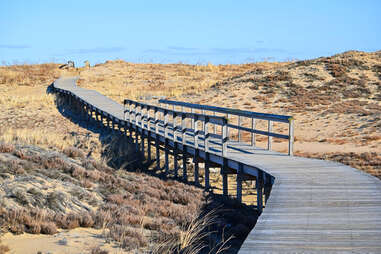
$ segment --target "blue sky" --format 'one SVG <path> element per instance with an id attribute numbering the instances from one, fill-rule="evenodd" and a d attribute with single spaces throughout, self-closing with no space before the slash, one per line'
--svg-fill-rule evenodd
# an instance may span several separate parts
<path id="1" fill-rule="evenodd" d="M 241 63 L 261 61 L 265 60 L 278 61 L 294 59 L 306 59 L 330 55 L 349 50 L 377 51 L 381 49 L 381 1 L 369 0 L 263 1 L 197 1 L 130 1 L 126 0 L 90 1 L 71 0 L 49 1 L 37 1 L 0 0 L 0 64 L 59 62 L 74 60 L 77 65 L 82 65 L 84 60 L 89 60 L 91 64 L 103 62 L 107 60 L 122 59 L 131 62 L 183 63 L 202 64 L 210 62 L 216 64 Z"/>

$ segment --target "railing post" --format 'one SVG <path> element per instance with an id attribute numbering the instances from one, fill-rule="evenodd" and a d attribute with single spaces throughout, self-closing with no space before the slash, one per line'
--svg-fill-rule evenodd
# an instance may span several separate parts
<path id="1" fill-rule="evenodd" d="M 154 108 L 155 128 L 155 137 L 156 155 L 156 169 L 159 170 L 160 170 L 160 148 L 159 141 L 160 143 L 159 134 L 159 128 L 158 124 L 159 124 L 158 116 L 158 112 L 157 107 Z"/>
<path id="2" fill-rule="evenodd" d="M 205 127 L 204 125 L 206 124 L 203 122 L 202 123 L 202 129 L 206 128 Z M 204 117 L 205 113 L 205 110 L 202 110 L 202 114 Z"/>
<path id="3" fill-rule="evenodd" d="M 191 124 L 191 128 L 194 129 L 195 129 L 195 120 L 192 116 Z M 192 107 L 191 109 L 191 113 L 193 114 L 194 113 L 194 109 Z"/>
<path id="4" fill-rule="evenodd" d="M 289 119 L 289 141 L 288 154 L 289 156 L 293 156 L 293 151 L 294 135 L 294 121 L 291 117 L 291 119 Z"/>
<path id="5" fill-rule="evenodd" d="M 151 131 L 151 121 L 150 110 L 150 106 L 147 106 L 146 110 L 147 108 L 147 127 L 148 131 Z"/>
<path id="6" fill-rule="evenodd" d="M 203 124 L 204 130 L 204 146 L 205 152 L 209 152 L 209 136 L 210 138 L 209 129 L 209 117 L 204 115 L 204 126 Z"/>
<path id="7" fill-rule="evenodd" d="M 176 124 L 176 119 L 177 115 L 176 112 L 173 111 L 172 113 L 173 125 L 173 136 L 174 146 L 173 150 L 174 166 L 174 172 L 176 179 L 178 176 L 178 144 L 176 136 L 177 125 Z"/>
<path id="8" fill-rule="evenodd" d="M 177 131 L 177 121 L 176 123 L 177 114 L 174 110 L 172 113 L 172 123 L 173 137 L 173 141 L 176 142 L 177 142 L 177 135 L 176 137 Z"/>
<path id="9" fill-rule="evenodd" d="M 139 151 L 139 145 L 138 138 L 139 140 L 138 134 L 139 130 L 138 125 L 138 118 L 139 116 L 137 110 L 138 112 L 137 107 L 138 107 L 136 101 L 134 104 L 134 114 L 135 118 L 134 116 L 135 122 L 134 126 L 135 132 L 135 142 L 136 150 Z"/>
<path id="10" fill-rule="evenodd" d="M 226 157 L 227 156 L 227 152 L 228 132 L 228 128 L 227 123 L 228 125 L 228 120 L 224 118 L 223 120 L 222 127 L 222 138 L 221 143 L 222 147 L 221 149 L 222 157 Z"/>
<path id="11" fill-rule="evenodd" d="M 165 170 L 166 176 L 169 172 L 169 153 L 168 148 L 169 150 L 168 143 L 168 112 L 166 108 L 164 111 L 164 127 L 165 145 Z"/>
<path id="12" fill-rule="evenodd" d="M 126 100 L 124 100 L 123 107 L 124 120 L 126 120 Z"/>
<path id="13" fill-rule="evenodd" d="M 133 102 L 129 101 L 129 124 L 130 122 L 129 126 L 132 126 L 133 120 L 132 114 L 133 116 L 132 107 L 132 103 Z"/>
<path id="14" fill-rule="evenodd" d="M 267 148 L 270 152 L 272 149 L 272 136 L 270 136 L 270 134 L 272 131 L 272 121 L 270 120 L 268 120 L 268 135 L 269 133 L 268 138 L 268 146 Z"/>
<path id="15" fill-rule="evenodd" d="M 241 124 L 241 116 L 238 116 L 238 142 L 241 142 L 241 128 L 240 130 Z"/>
<path id="16" fill-rule="evenodd" d="M 138 117 L 139 115 L 139 120 L 137 122 L 138 127 L 142 128 L 141 129 L 142 132 L 143 130 L 142 131 L 143 127 L 143 117 L 142 113 L 143 113 L 142 109 L 142 105 L 140 103 L 136 106 L 138 107 L 137 111 Z"/>
<path id="17" fill-rule="evenodd" d="M 167 138 L 168 138 L 168 127 L 167 129 L 168 125 L 168 112 L 165 108 L 163 115 L 164 113 L 164 137 Z"/>
<path id="18" fill-rule="evenodd" d="M 147 106 L 147 126 L 148 130 L 147 135 L 148 133 L 147 146 L 147 152 L 148 164 L 151 164 L 151 123 L 150 110 L 150 106 Z"/>
<path id="19" fill-rule="evenodd" d="M 186 114 L 182 112 L 181 115 L 181 134 L 183 149 L 184 151 L 184 147 L 186 144 Z"/>
<path id="20" fill-rule="evenodd" d="M 251 144 L 254 148 L 256 145 L 256 136 L 255 132 L 251 132 Z M 255 118 L 252 118 L 252 121 L 251 126 L 252 130 L 255 130 L 256 126 L 256 122 Z"/>
<path id="21" fill-rule="evenodd" d="M 197 115 L 193 115 L 192 121 L 193 119 L 194 121 L 194 129 L 193 127 L 194 133 L 194 145 L 195 149 L 198 149 L 199 133 L 197 126 L 198 124 L 198 117 Z"/>
<path id="22" fill-rule="evenodd" d="M 226 117 L 227 121 L 229 121 L 229 115 L 227 112 Z M 229 136 L 229 130 L 227 127 L 227 131 L 226 134 L 228 138 Z"/>
<path id="23" fill-rule="evenodd" d="M 144 109 L 145 105 L 144 104 L 140 104 L 141 123 L 140 125 L 141 127 L 141 149 L 143 157 L 144 159 L 145 150 L 144 152 L 145 148 L 144 149 L 145 144 L 144 143 L 145 135 L 144 131 L 145 127 L 144 121 L 145 121 Z"/>
<path id="24" fill-rule="evenodd" d="M 215 123 L 214 125 L 214 134 L 218 133 L 217 132 L 217 127 Z M 216 116 L 216 112 L 214 110 L 213 112 L 213 116 Z"/>

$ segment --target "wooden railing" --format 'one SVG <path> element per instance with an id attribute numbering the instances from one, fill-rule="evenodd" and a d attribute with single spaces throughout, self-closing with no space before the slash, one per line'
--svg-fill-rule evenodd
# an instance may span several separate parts
<path id="1" fill-rule="evenodd" d="M 134 101 L 126 99 L 124 102 L 124 119 L 129 123 L 144 130 L 148 130 L 158 134 L 162 131 L 166 139 L 170 139 L 185 146 L 187 143 L 186 135 L 193 137 L 193 147 L 196 149 L 201 149 L 207 152 L 216 152 L 216 149 L 211 150 L 211 145 L 216 145 L 221 147 L 219 152 L 222 157 L 226 157 L 228 140 L 227 133 L 228 123 L 225 117 L 210 115 L 187 112 L 182 112 L 168 109 L 157 106 Z M 210 127 L 215 129 L 219 127 L 221 128 L 219 134 L 209 132 Z M 212 138 L 221 141 L 219 142 L 213 142 Z M 199 128 L 200 122 L 202 127 L 203 128 Z"/>
<path id="2" fill-rule="evenodd" d="M 238 129 L 238 142 L 242 142 L 242 131 L 249 132 L 251 136 L 250 138 L 250 142 L 252 146 L 256 146 L 256 134 L 264 135 L 268 137 L 267 140 L 267 149 L 272 151 L 272 137 L 288 140 L 288 155 L 293 155 L 294 131 L 294 120 L 292 116 L 281 115 L 262 113 L 248 111 L 235 109 L 190 103 L 162 99 L 158 102 L 165 105 L 172 105 L 172 109 L 175 110 L 175 106 L 180 106 L 183 113 L 185 108 L 190 108 L 192 113 L 195 110 L 201 110 L 201 114 L 206 114 L 208 111 L 213 113 L 213 117 L 217 113 L 224 114 L 229 123 L 228 122 L 227 129 L 227 135 L 229 138 L 229 129 Z M 284 123 L 288 124 L 288 135 L 273 132 L 273 122 L 277 122 Z M 256 119 L 263 120 L 267 120 L 267 131 L 256 129 Z M 243 123 L 243 118 L 248 118 L 251 123 L 251 127 L 245 127 L 241 124 Z M 237 116 L 238 122 L 236 125 L 229 122 L 229 116 Z M 216 133 L 216 130 L 213 132 Z"/>

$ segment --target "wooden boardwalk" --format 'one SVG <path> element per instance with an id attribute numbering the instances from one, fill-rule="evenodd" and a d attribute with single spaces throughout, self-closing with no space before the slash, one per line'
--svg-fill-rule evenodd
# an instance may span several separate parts
<path id="1" fill-rule="evenodd" d="M 217 134 L 209 134 L 207 128 L 202 132 L 197 132 L 197 126 L 192 128 L 178 127 L 175 122 L 177 116 L 184 120 L 189 115 L 179 112 L 162 110 L 165 118 L 157 117 L 160 108 L 135 104 L 134 109 L 129 108 L 126 120 L 125 107 L 94 91 L 76 87 L 74 78 L 62 78 L 54 82 L 55 90 L 67 97 L 69 101 L 75 101 L 84 111 L 84 117 L 92 117 L 107 123 L 111 122 L 112 129 L 116 125 L 125 132 L 140 134 L 143 141 L 138 149 L 144 149 L 144 139 L 148 140 L 147 146 L 163 144 L 167 150 L 172 149 L 174 156 L 180 153 L 198 158 L 206 163 L 206 171 L 208 167 L 208 163 L 221 166 L 221 174 L 235 173 L 237 177 L 237 199 L 241 200 L 242 181 L 253 176 L 257 181 L 258 203 L 257 207 L 260 212 L 264 204 L 262 190 L 267 202 L 254 228 L 245 241 L 239 253 L 381 253 L 381 181 L 371 175 L 338 163 L 292 156 L 258 148 L 252 145 L 235 141 L 227 141 L 224 129 L 226 125 L 222 117 L 214 116 L 190 115 L 194 119 L 199 120 L 205 124 L 210 122 L 221 126 L 222 130 Z M 167 114 L 174 116 L 172 124 L 168 122 Z M 155 111 L 155 116 L 149 114 L 150 110 Z M 195 170 L 198 170 L 197 158 Z M 184 164 L 183 170 L 187 170 Z M 209 180 L 206 175 L 205 181 Z M 145 113 L 141 110 L 145 108 Z"/>

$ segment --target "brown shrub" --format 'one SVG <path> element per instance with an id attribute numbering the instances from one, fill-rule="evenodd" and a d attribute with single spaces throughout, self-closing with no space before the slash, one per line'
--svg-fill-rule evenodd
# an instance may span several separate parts
<path id="1" fill-rule="evenodd" d="M 94 248 L 92 248 L 90 253 L 93 254 L 108 254 L 110 253 L 106 250 L 102 250 L 99 246 Z"/>
<path id="2" fill-rule="evenodd" d="M 91 181 L 87 179 L 83 179 L 82 181 L 81 179 L 81 186 L 88 189 L 91 189 L 94 185 Z"/>
<path id="3" fill-rule="evenodd" d="M 33 234 L 39 234 L 41 230 L 41 226 L 40 226 L 39 222 L 35 221 L 33 221 L 33 223 L 28 224 L 30 225 L 26 225 L 26 232 Z"/>
<path id="4" fill-rule="evenodd" d="M 73 177 L 77 178 L 81 178 L 83 177 L 85 173 L 85 169 L 84 169 L 81 167 L 74 167 L 74 169 L 71 174 L 72 174 Z"/>
<path id="5" fill-rule="evenodd" d="M 94 224 L 94 218 L 93 220 L 94 215 L 89 213 L 85 213 L 81 215 L 80 222 L 80 226 L 83 227 L 92 227 Z"/>
<path id="6" fill-rule="evenodd" d="M 0 153 L 12 153 L 16 150 L 15 149 L 14 145 L 10 144 L 0 143 Z"/>
<path id="7" fill-rule="evenodd" d="M 333 77 L 340 77 L 344 75 L 347 71 L 347 69 L 343 66 L 339 64 L 334 63 L 332 64 L 328 64 L 326 67 L 326 68 Z"/>
<path id="8" fill-rule="evenodd" d="M 69 148 L 65 148 L 63 152 L 69 157 L 74 158 L 84 158 L 85 156 L 84 152 L 81 150 L 77 148 L 73 147 L 67 147 Z"/>
<path id="9" fill-rule="evenodd" d="M 41 224 L 41 233 L 44 234 L 53 235 L 51 234 L 56 234 L 58 231 L 56 226 L 55 223 L 51 222 L 44 222 L 42 223 Z"/>

